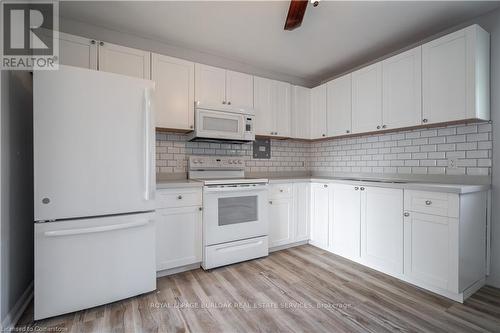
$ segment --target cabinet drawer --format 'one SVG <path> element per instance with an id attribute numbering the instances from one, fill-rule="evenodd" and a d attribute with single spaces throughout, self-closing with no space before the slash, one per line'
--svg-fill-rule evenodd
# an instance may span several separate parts
<path id="1" fill-rule="evenodd" d="M 196 206 L 200 206 L 202 203 L 202 190 L 184 189 L 169 189 L 167 190 L 157 190 L 156 195 L 156 209 L 163 208 L 179 207 Z"/>
<path id="2" fill-rule="evenodd" d="M 292 197 L 292 192 L 293 184 L 274 184 L 269 187 L 269 199 L 273 199 L 286 198 Z"/>
<path id="3" fill-rule="evenodd" d="M 404 190 L 404 210 L 441 216 L 458 217 L 459 213 L 459 199 L 457 194 L 444 193 L 438 192 L 428 192 L 424 191 Z"/>

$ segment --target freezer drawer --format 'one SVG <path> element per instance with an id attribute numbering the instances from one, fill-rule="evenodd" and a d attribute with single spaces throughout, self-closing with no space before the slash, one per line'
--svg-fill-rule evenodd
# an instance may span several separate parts
<path id="1" fill-rule="evenodd" d="M 57 222 L 35 224 L 35 279 L 34 316 L 36 320 L 93 307 L 151 291 L 156 288 L 154 213 L 143 213 L 97 218 L 72 220 Z"/>

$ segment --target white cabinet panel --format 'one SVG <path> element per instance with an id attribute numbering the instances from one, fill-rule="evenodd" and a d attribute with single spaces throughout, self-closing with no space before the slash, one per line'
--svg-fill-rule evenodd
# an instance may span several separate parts
<path id="1" fill-rule="evenodd" d="M 353 133 L 360 133 L 380 130 L 382 127 L 382 64 L 379 62 L 359 70 L 352 73 L 352 129 Z"/>
<path id="2" fill-rule="evenodd" d="M 333 216 L 331 222 L 330 238 L 331 240 L 331 248 L 334 253 L 355 261 L 358 261 L 360 257 L 360 213 L 361 199 L 359 186 L 336 184 L 333 187 Z"/>
<path id="3" fill-rule="evenodd" d="M 195 66 L 195 100 L 204 106 L 219 106 L 227 104 L 225 87 L 226 83 L 226 70 L 219 68 L 196 63 Z"/>
<path id="4" fill-rule="evenodd" d="M 317 87 L 311 89 L 311 139 L 317 139 L 326 137 L 327 131 L 327 94 L 326 83 Z"/>
<path id="5" fill-rule="evenodd" d="M 126 47 L 105 42 L 99 42 L 99 70 L 135 77 L 146 79 L 150 79 L 150 58 L 151 56 L 150 52 Z"/>
<path id="6" fill-rule="evenodd" d="M 273 81 L 273 91 L 271 97 L 273 110 L 274 120 L 273 118 L 275 135 L 281 137 L 290 137 L 291 117 L 290 107 L 291 97 L 291 86 L 289 83 L 277 81 Z"/>
<path id="7" fill-rule="evenodd" d="M 327 124 L 328 136 L 332 136 L 345 135 L 351 133 L 351 119 L 352 109 L 351 104 L 352 100 L 351 91 L 351 87 L 352 83 L 351 74 L 349 74 L 327 83 Z"/>
<path id="8" fill-rule="evenodd" d="M 474 118 L 489 120 L 489 34 L 477 25 L 474 25 L 447 35 L 422 46 L 423 76 L 423 117 L 427 123 L 435 123 Z"/>
<path id="9" fill-rule="evenodd" d="M 157 54 L 152 54 L 152 80 L 155 81 L 155 115 L 156 127 L 170 129 L 175 129 L 190 130 L 194 128 L 194 63 L 180 59 L 170 57 Z"/>
<path id="10" fill-rule="evenodd" d="M 368 266 L 382 271 L 386 273 L 398 275 L 403 273 L 403 190 L 399 189 L 380 188 L 372 187 L 359 187 L 362 191 L 361 198 L 361 261 Z"/>
<path id="11" fill-rule="evenodd" d="M 59 35 L 59 60 L 60 64 L 97 70 L 97 41 L 60 32 Z"/>
<path id="12" fill-rule="evenodd" d="M 267 79 L 259 77 L 254 77 L 254 99 L 255 121 L 255 130 L 257 135 L 263 135 L 267 136 L 271 135 L 274 131 L 273 115 L 272 104 L 272 80 Z"/>
<path id="13" fill-rule="evenodd" d="M 201 232 L 201 212 L 199 206 L 190 207 L 159 209 L 156 212 L 156 253 L 157 271 L 178 267 L 201 262 L 202 249 Z"/>
<path id="14" fill-rule="evenodd" d="M 458 219 L 411 212 L 404 220 L 405 265 L 404 270 L 405 275 L 428 286 L 432 286 L 457 292 L 458 284 Z"/>
<path id="15" fill-rule="evenodd" d="M 294 242 L 309 240 L 310 232 L 309 233 L 310 225 L 310 197 L 311 199 L 310 184 L 308 183 L 294 183 L 293 186 L 294 226 Z"/>
<path id="16" fill-rule="evenodd" d="M 293 202 L 291 198 L 270 200 L 268 209 L 269 213 L 269 246 L 272 247 L 279 246 L 291 243 L 293 239 L 292 229 L 293 225 Z"/>
<path id="17" fill-rule="evenodd" d="M 422 117 L 421 96 L 421 47 L 417 47 L 406 52 L 402 53 L 383 61 L 382 65 L 383 79 L 383 127 L 389 129 L 399 128 L 420 125 Z"/>
<path id="18" fill-rule="evenodd" d="M 291 137 L 301 139 L 311 139 L 310 129 L 311 131 L 311 89 L 303 87 L 297 86 L 293 86 L 292 89 L 291 117 Z"/>
<path id="19" fill-rule="evenodd" d="M 329 220 L 331 196 L 328 184 L 314 183 L 311 186 L 311 234 L 310 243 L 323 249 L 327 249 L 329 245 Z"/>
<path id="20" fill-rule="evenodd" d="M 253 76 L 247 74 L 231 71 L 226 71 L 226 94 L 227 104 L 237 108 L 249 109 L 253 109 L 253 88 L 254 90 L 253 81 Z"/>

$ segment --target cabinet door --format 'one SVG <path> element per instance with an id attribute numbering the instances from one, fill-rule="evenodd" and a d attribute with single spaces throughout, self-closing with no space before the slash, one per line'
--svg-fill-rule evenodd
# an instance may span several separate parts
<path id="1" fill-rule="evenodd" d="M 311 115 L 310 111 L 311 109 L 311 89 L 303 87 L 297 86 L 293 86 L 292 89 L 291 117 L 291 137 L 301 139 L 311 139 L 310 131 L 311 123 L 310 125 Z"/>
<path id="2" fill-rule="evenodd" d="M 255 120 L 255 130 L 257 135 L 263 135 L 268 136 L 274 134 L 274 129 L 272 103 L 272 97 L 273 81 L 271 80 L 259 77 L 254 77 L 254 98 Z"/>
<path id="3" fill-rule="evenodd" d="M 329 245 L 329 224 L 330 202 L 330 190 L 327 184 L 315 183 L 311 185 L 311 234 L 310 243 L 323 249 L 327 249 Z"/>
<path id="4" fill-rule="evenodd" d="M 336 184 L 333 187 L 333 208 L 330 235 L 331 243 L 330 247 L 334 253 L 352 260 L 358 261 L 360 257 L 360 217 L 361 199 L 359 186 Z"/>
<path id="5" fill-rule="evenodd" d="M 292 231 L 293 215 L 293 202 L 291 198 L 286 198 L 284 199 L 270 200 L 268 209 L 269 213 L 269 247 L 274 247 L 288 244 L 293 241 Z"/>
<path id="6" fill-rule="evenodd" d="M 353 133 L 360 133 L 380 130 L 382 126 L 382 63 L 376 63 L 352 73 L 352 129 Z"/>
<path id="7" fill-rule="evenodd" d="M 150 59 L 151 55 L 150 52 L 126 47 L 105 42 L 99 42 L 99 70 L 102 71 L 111 72 L 144 79 L 150 79 Z"/>
<path id="8" fill-rule="evenodd" d="M 360 187 L 361 193 L 361 262 L 366 265 L 388 274 L 398 275 L 403 273 L 403 190 L 399 189 L 394 189 L 370 187 Z"/>
<path id="9" fill-rule="evenodd" d="M 155 115 L 156 127 L 161 128 L 172 129 L 191 130 L 194 126 L 194 63 L 180 59 L 157 54 L 153 54 L 152 59 L 152 80 L 155 81 Z"/>
<path id="10" fill-rule="evenodd" d="M 317 87 L 311 89 L 311 138 L 316 139 L 326 137 L 327 131 L 327 104 L 326 87 L 326 83 Z"/>
<path id="11" fill-rule="evenodd" d="M 248 109 L 253 109 L 253 88 L 254 90 L 253 81 L 253 76 L 247 74 L 231 71 L 226 71 L 226 94 L 227 104 L 237 108 Z"/>
<path id="12" fill-rule="evenodd" d="M 327 83 L 327 124 L 328 136 L 335 136 L 349 134 L 351 131 L 351 116 L 352 112 L 351 101 L 352 101 L 351 90 L 352 83 L 351 74 L 349 74 L 334 80 Z"/>
<path id="13" fill-rule="evenodd" d="M 195 100 L 203 106 L 221 106 L 227 103 L 225 86 L 226 84 L 226 71 L 223 69 L 200 64 L 195 64 Z"/>
<path id="14" fill-rule="evenodd" d="M 421 47 L 418 47 L 383 61 L 382 67 L 383 75 L 383 127 L 390 129 L 421 125 L 422 116 L 421 99 Z"/>
<path id="15" fill-rule="evenodd" d="M 404 274 L 411 279 L 426 286 L 430 286 L 449 290 L 453 292 L 458 292 L 458 236 L 459 230 L 458 219 L 412 212 L 409 212 L 409 216 L 404 218 L 404 251 L 405 255 L 404 262 Z"/>
<path id="16" fill-rule="evenodd" d="M 285 137 L 290 137 L 291 115 L 290 109 L 291 93 L 291 85 L 288 83 L 278 81 L 274 81 L 273 86 L 271 98 L 272 104 L 274 131 L 276 136 Z"/>
<path id="17" fill-rule="evenodd" d="M 294 227 L 293 237 L 295 242 L 309 240 L 310 212 L 310 197 L 311 199 L 310 184 L 308 183 L 294 183 L 293 186 L 293 191 L 294 221 L 293 225 Z"/>
<path id="18" fill-rule="evenodd" d="M 60 64 L 97 70 L 97 42 L 94 40 L 59 32 L 59 58 Z"/>
<path id="19" fill-rule="evenodd" d="M 168 269 L 201 262 L 202 245 L 201 236 L 201 212 L 199 207 L 184 207 L 181 208 L 158 209 L 156 212 L 156 253 L 157 271 Z"/>

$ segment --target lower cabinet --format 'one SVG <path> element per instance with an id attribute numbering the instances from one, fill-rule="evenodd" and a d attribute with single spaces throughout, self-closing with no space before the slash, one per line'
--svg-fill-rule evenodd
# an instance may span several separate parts
<path id="1" fill-rule="evenodd" d="M 389 274 L 400 275 L 403 273 L 403 189 L 397 189 L 370 187 L 360 187 L 361 197 L 361 262 L 366 265 Z"/>
<path id="2" fill-rule="evenodd" d="M 330 212 L 331 210 L 330 205 L 332 196 L 332 192 L 330 189 L 329 184 L 313 183 L 311 186 L 311 229 L 310 242 L 311 244 L 324 249 L 328 248 L 330 244 L 329 235 Z"/>
<path id="3" fill-rule="evenodd" d="M 286 183 L 284 184 L 271 184 L 269 192 L 269 247 L 272 248 L 286 245 L 301 241 L 307 241 L 309 238 L 309 211 L 310 183 L 296 183 L 292 184 Z"/>
<path id="4" fill-rule="evenodd" d="M 202 222 L 201 199 L 201 189 L 190 190 L 182 189 L 170 189 L 166 190 L 157 190 L 162 193 L 158 195 L 155 224 L 156 226 L 156 255 L 157 271 L 170 269 L 198 263 L 202 261 Z M 174 203 L 173 201 L 169 198 L 175 198 Z M 165 206 L 169 208 L 160 208 Z"/>

